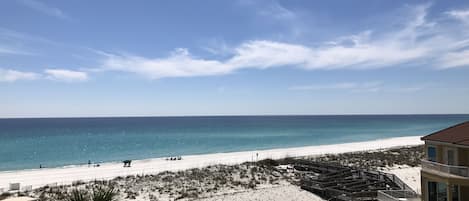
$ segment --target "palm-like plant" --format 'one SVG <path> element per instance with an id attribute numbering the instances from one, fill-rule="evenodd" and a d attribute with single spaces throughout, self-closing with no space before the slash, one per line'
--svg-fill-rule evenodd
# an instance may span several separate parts
<path id="1" fill-rule="evenodd" d="M 88 192 L 84 191 L 85 190 L 74 189 L 69 196 L 67 200 L 70 201 L 88 201 L 89 199 L 89 197 Z"/>
<path id="2" fill-rule="evenodd" d="M 116 190 L 112 187 L 102 188 L 104 187 L 100 186 L 93 189 L 92 197 L 92 201 L 114 201 L 117 194 Z"/>
<path id="3" fill-rule="evenodd" d="M 84 190 L 74 189 L 68 196 L 68 197 L 67 201 L 115 201 L 117 194 L 116 190 L 112 187 L 105 187 L 100 186 L 93 188 L 91 195 L 88 192 Z"/>

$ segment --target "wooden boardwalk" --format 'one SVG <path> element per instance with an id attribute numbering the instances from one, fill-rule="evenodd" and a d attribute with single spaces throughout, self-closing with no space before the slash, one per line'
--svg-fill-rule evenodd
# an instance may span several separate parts
<path id="1" fill-rule="evenodd" d="M 306 160 L 295 160 L 294 169 L 300 172 L 302 176 L 300 183 L 302 189 L 309 191 L 328 200 L 335 201 L 376 201 L 379 190 L 404 190 L 416 194 L 413 190 L 393 174 L 385 173 L 377 171 L 366 170 L 353 168 L 330 163 L 323 163 Z"/>

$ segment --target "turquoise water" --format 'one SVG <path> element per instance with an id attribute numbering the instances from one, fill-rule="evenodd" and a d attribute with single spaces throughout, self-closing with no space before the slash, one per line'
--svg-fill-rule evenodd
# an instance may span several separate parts
<path id="1" fill-rule="evenodd" d="M 121 118 L 66 118 L 22 119 L 0 119 L 0 170 L 9 170 L 38 168 L 40 164 L 46 167 L 53 167 L 87 163 L 89 159 L 94 162 L 100 162 L 119 161 L 125 159 L 139 159 L 180 155 L 213 153 L 303 146 L 329 144 L 406 136 L 423 135 L 445 128 L 454 124 L 469 120 L 469 115 L 350 115 L 348 116 L 234 116 L 202 117 L 143 117 Z"/>

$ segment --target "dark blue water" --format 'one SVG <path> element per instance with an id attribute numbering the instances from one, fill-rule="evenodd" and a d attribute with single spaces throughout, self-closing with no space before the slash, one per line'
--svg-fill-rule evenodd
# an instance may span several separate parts
<path id="1" fill-rule="evenodd" d="M 200 154 L 302 146 L 338 143 L 369 140 L 404 136 L 425 135 L 446 127 L 469 120 L 469 115 L 363 115 L 355 116 L 242 116 L 220 117 L 143 117 L 121 118 L 55 118 L 33 119 L 0 119 L 0 170 L 6 170 L 38 168 L 39 164 L 50 167 L 87 163 L 88 160 L 101 162 L 114 161 L 125 159 L 139 159 L 177 155 Z"/>

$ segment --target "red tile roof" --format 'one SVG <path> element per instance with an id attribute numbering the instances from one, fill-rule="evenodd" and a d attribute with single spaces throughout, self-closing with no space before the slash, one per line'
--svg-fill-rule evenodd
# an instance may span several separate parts
<path id="1" fill-rule="evenodd" d="M 427 140 L 443 142 L 459 145 L 464 145 L 469 146 L 469 121 L 463 123 L 452 126 L 448 128 L 444 129 L 423 137 L 420 139 L 424 140 Z"/>

